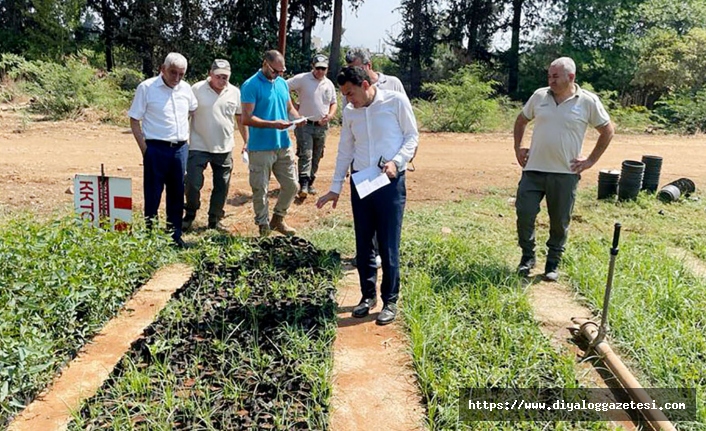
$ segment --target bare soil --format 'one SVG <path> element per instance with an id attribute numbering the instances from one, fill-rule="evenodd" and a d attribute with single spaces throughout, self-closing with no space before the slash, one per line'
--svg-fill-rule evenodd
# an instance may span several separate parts
<path id="1" fill-rule="evenodd" d="M 141 155 L 128 128 L 77 121 L 27 123 L 9 107 L 0 105 L 0 213 L 24 211 L 45 216 L 73 206 L 72 183 L 76 173 L 97 174 L 104 163 L 106 175 L 133 178 L 134 217 L 139 217 L 143 203 Z M 407 429 L 418 428 L 421 414 L 418 394 L 410 391 L 413 384 L 404 339 L 397 327 L 379 328 L 371 321 L 351 322 L 347 310 L 358 298 L 356 281 L 348 279 L 340 293 L 343 297 L 335 359 L 336 379 L 333 420 L 335 429 L 375 429 L 375 418 L 394 417 Z M 420 139 L 420 149 L 415 162 L 416 171 L 407 173 L 408 206 L 412 208 L 428 204 L 480 197 L 489 187 L 510 188 L 519 181 L 520 171 L 514 157 L 511 134 L 445 134 L 423 133 Z M 640 160 L 643 154 L 659 155 L 664 158 L 661 184 L 684 176 L 691 178 L 699 189 L 706 181 L 706 151 L 706 136 L 617 135 L 599 163 L 583 175 L 580 188 L 595 185 L 599 169 L 618 169 L 624 159 Z M 234 234 L 256 235 L 246 166 L 236 161 L 224 223 Z M 567 309 L 565 304 L 539 306 L 557 293 L 541 283 L 533 288 L 536 317 L 555 345 L 571 346 L 561 328 L 566 317 L 560 311 Z M 312 198 L 296 202 L 286 219 L 295 228 L 316 225 L 321 217 L 333 211 L 351 217 L 347 186 L 337 209 L 316 210 Z M 317 186 L 322 192 L 327 189 L 333 173 L 339 131 L 334 129 L 329 135 L 325 158 L 321 165 Z M 196 226 L 205 225 L 208 199 L 212 185 L 208 172 L 202 198 L 202 208 L 197 217 Z M 395 404 L 380 393 L 389 383 L 393 385 Z M 590 132 L 586 138 L 585 155 L 592 149 L 597 134 Z M 378 414 L 386 404 L 404 410 L 382 415 Z M 362 411 L 360 406 L 375 407 L 374 411 Z M 275 190 L 278 184 L 273 180 L 270 187 Z M 373 376 L 384 377 L 388 380 L 379 380 Z"/>

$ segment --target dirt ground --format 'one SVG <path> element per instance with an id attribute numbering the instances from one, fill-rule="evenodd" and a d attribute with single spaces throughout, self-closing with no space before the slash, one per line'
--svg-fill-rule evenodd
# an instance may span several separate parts
<path id="1" fill-rule="evenodd" d="M 99 174 L 101 163 L 105 166 L 106 175 L 133 178 L 134 217 L 140 217 L 143 199 L 141 159 L 138 148 L 128 128 L 76 121 L 23 123 L 19 115 L 6 106 L 0 106 L 0 213 L 26 210 L 40 214 L 48 214 L 57 209 L 71 207 L 74 201 L 70 191 L 75 173 Z M 409 207 L 481 196 L 488 187 L 508 187 L 517 183 L 521 172 L 514 158 L 511 134 L 455 134 L 423 133 L 420 138 L 420 148 L 415 163 L 416 171 L 407 173 Z M 599 169 L 619 169 L 622 159 L 637 159 L 646 154 L 663 156 L 661 184 L 682 177 L 690 177 L 698 188 L 706 183 L 706 136 L 622 135 L 618 134 L 599 163 L 583 175 L 580 187 L 595 186 Z M 246 167 L 237 156 L 224 222 L 234 233 L 255 234 Z M 319 217 L 333 210 L 328 206 L 322 210 L 315 209 L 313 198 L 292 205 L 287 221 L 295 228 L 317 223 Z M 339 130 L 333 129 L 329 135 L 325 156 L 320 169 L 317 187 L 321 192 L 328 189 L 334 168 Z M 205 224 L 211 184 L 208 170 L 196 226 Z M 350 212 L 349 191 L 346 185 L 337 211 Z M 583 152 L 588 155 L 597 134 L 589 132 Z M 273 178 L 270 189 L 278 188 Z"/>

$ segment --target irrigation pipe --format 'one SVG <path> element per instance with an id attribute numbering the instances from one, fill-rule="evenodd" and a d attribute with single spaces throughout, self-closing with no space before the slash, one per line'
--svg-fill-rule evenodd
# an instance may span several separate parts
<path id="1" fill-rule="evenodd" d="M 651 397 L 614 352 L 610 346 L 606 341 L 600 341 L 591 347 L 619 381 L 624 389 L 635 403 L 645 403 L 651 406 L 653 398 Z M 663 412 L 657 409 L 639 409 L 640 413 L 644 416 L 650 427 L 654 430 L 676 431 L 675 427 L 668 419 Z M 572 320 L 578 327 L 577 333 L 581 335 L 591 344 L 595 341 L 599 334 L 599 328 L 598 324 L 591 320 L 579 318 L 573 318 Z"/>
<path id="2" fill-rule="evenodd" d="M 618 254 L 618 244 L 620 235 L 621 225 L 617 222 L 614 227 L 614 232 L 612 246 L 610 253 L 609 271 L 603 305 L 602 317 L 600 326 L 594 321 L 582 318 L 571 318 L 575 325 L 572 329 L 573 336 L 583 336 L 588 342 L 587 356 L 593 350 L 602 360 L 621 384 L 623 388 L 636 403 L 645 403 L 642 405 L 652 405 L 652 398 L 627 368 L 605 340 L 606 333 L 610 298 L 616 258 Z M 676 431 L 677 430 L 660 409 L 638 409 L 648 423 L 648 426 L 654 430 Z"/>

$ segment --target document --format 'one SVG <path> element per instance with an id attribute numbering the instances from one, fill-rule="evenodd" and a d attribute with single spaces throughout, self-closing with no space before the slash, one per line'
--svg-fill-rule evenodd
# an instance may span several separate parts
<path id="1" fill-rule="evenodd" d="M 292 130 L 296 128 L 298 124 L 303 122 L 307 121 L 308 117 L 302 117 L 292 121 L 291 124 L 286 130 Z"/>
<path id="2" fill-rule="evenodd" d="M 372 166 L 370 167 L 352 174 L 352 178 L 357 191 L 361 199 L 382 187 L 390 183 L 390 181 L 387 174 L 381 172 L 380 168 L 376 166 Z"/>

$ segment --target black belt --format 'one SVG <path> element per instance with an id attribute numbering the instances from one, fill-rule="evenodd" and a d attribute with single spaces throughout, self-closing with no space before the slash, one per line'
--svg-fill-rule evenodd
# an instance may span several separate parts
<path id="1" fill-rule="evenodd" d="M 150 139 L 146 139 L 145 141 L 147 145 L 152 144 L 167 146 L 171 148 L 179 148 L 184 145 L 187 144 L 187 141 L 169 141 Z"/>
<path id="2" fill-rule="evenodd" d="M 307 120 L 307 125 L 312 125 L 322 127 L 326 125 L 324 124 L 322 124 L 318 121 Z"/>

